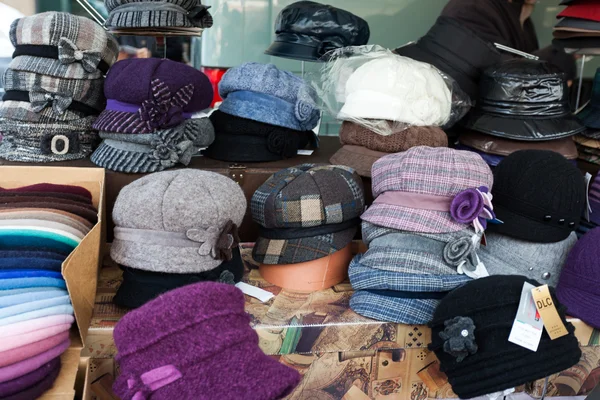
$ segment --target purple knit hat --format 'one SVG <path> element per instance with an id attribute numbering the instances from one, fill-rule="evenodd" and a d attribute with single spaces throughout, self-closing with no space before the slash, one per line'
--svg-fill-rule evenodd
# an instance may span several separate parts
<path id="1" fill-rule="evenodd" d="M 600 228 L 596 228 L 589 231 L 579 239 L 569 254 L 560 276 L 556 291 L 557 296 L 561 303 L 567 307 L 567 314 L 579 318 L 595 328 L 600 328 L 600 285 L 600 249 L 597 245 L 600 241 Z"/>
<path id="2" fill-rule="evenodd" d="M 0 398 L 4 399 L 7 397 L 19 395 L 28 389 L 36 387 L 47 387 L 42 392 L 49 389 L 44 383 L 50 380 L 50 387 L 51 387 L 61 368 L 61 362 L 60 357 L 56 357 L 35 370 L 27 374 L 6 382 L 0 383 Z M 41 393 L 36 396 L 31 396 L 26 399 L 38 398 Z"/>
<path id="3" fill-rule="evenodd" d="M 122 400 L 133 400 L 212 399 L 232 399 L 261 400 L 280 399 L 290 394 L 300 380 L 300 375 L 294 370 L 265 355 L 258 346 L 258 336 L 250 326 L 250 319 L 244 310 L 244 294 L 232 285 L 210 282 L 205 282 L 183 287 L 169 292 L 125 315 L 115 328 L 114 338 L 118 351 L 117 359 L 122 373 L 116 380 L 113 389 Z"/>
<path id="4" fill-rule="evenodd" d="M 102 112 L 94 124 L 94 129 L 105 132 L 117 133 L 146 134 L 180 125 L 185 119 L 189 119 L 193 114 L 209 107 L 212 101 L 214 93 L 209 79 L 202 72 L 184 64 L 168 60 L 151 58 L 149 59 L 131 59 L 118 62 L 111 68 L 105 82 L 105 95 L 108 100 L 106 110 Z"/>
<path id="5" fill-rule="evenodd" d="M 412 232 L 429 233 L 433 234 L 455 232 L 465 229 L 465 225 L 480 223 L 485 228 L 486 221 L 490 218 L 488 203 L 493 182 L 493 174 L 486 162 L 478 154 L 447 148 L 435 148 L 418 146 L 401 153 L 396 153 L 383 157 L 374 163 L 372 170 L 372 191 L 376 199 L 373 205 L 362 215 L 361 219 L 378 226 Z"/>

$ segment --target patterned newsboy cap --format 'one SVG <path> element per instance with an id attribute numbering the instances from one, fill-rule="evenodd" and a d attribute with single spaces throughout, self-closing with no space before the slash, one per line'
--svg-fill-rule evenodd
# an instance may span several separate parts
<path id="1" fill-rule="evenodd" d="M 292 264 L 310 261 L 325 257 L 346 247 L 355 236 L 365 204 L 363 185 L 360 177 L 352 168 L 335 165 L 303 164 L 276 172 L 254 194 L 251 203 L 252 218 L 261 226 L 261 231 L 253 252 L 254 259 L 258 262 L 266 264 Z"/>

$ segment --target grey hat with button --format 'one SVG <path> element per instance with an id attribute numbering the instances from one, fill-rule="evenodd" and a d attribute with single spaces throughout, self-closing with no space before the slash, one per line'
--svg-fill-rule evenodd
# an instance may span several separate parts
<path id="1" fill-rule="evenodd" d="M 552 243 L 534 243 L 487 231 L 486 236 L 487 246 L 481 246 L 478 252 L 479 257 L 486 267 L 490 275 L 523 275 L 529 278 L 550 286 L 556 286 L 560 274 L 568 254 L 577 241 L 577 235 L 573 232 L 563 241 Z"/>

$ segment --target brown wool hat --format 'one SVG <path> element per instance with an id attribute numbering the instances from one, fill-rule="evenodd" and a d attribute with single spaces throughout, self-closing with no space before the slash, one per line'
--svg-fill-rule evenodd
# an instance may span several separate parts
<path id="1" fill-rule="evenodd" d="M 462 144 L 483 152 L 496 155 L 507 156 L 519 150 L 547 150 L 556 152 L 568 159 L 577 159 L 578 155 L 577 148 L 572 137 L 568 137 L 544 141 L 521 141 L 502 138 L 468 130 L 461 133 L 458 140 Z"/>
<path id="2" fill-rule="evenodd" d="M 413 126 L 399 132 L 386 136 L 380 135 L 363 126 L 348 121 L 344 121 L 339 131 L 340 140 L 343 145 L 349 145 L 362 146 L 372 150 L 387 153 L 393 153 L 405 151 L 413 147 L 419 146 L 438 147 L 448 147 L 448 139 L 446 133 L 438 127 L 426 126 Z"/>
<path id="3" fill-rule="evenodd" d="M 330 158 L 330 163 L 336 165 L 344 165 L 355 169 L 358 174 L 363 177 L 371 177 L 371 169 L 374 163 L 380 158 L 390 154 L 378 151 L 367 149 L 366 147 L 353 145 L 345 145 Z"/>

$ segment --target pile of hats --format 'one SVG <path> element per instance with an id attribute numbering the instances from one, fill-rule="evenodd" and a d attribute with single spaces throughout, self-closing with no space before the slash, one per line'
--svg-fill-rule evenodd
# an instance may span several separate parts
<path id="1" fill-rule="evenodd" d="M 488 165 L 475 153 L 445 148 L 431 148 L 422 146 L 380 158 L 373 166 L 372 187 L 375 201 L 361 217 L 362 221 L 363 240 L 368 246 L 366 253 L 356 256 L 350 264 L 349 275 L 354 292 L 349 305 L 358 314 L 379 320 L 407 324 L 423 324 L 430 321 L 439 302 L 447 293 L 471 280 L 488 275 L 477 255 L 484 230 L 494 215 L 490 192 L 493 182 L 493 175 Z"/>
<path id="2" fill-rule="evenodd" d="M 103 141 L 91 158 L 92 162 L 101 167 L 120 172 L 133 173 L 145 173 L 161 171 L 179 164 L 188 165 L 193 155 L 213 142 L 214 132 L 212 125 L 207 118 L 192 118 L 194 114 L 208 108 L 213 98 L 213 90 L 209 80 L 203 73 L 187 65 L 173 61 L 149 58 L 124 60 L 115 64 L 107 78 L 105 86 L 105 93 L 108 100 L 106 108 L 94 123 L 94 128 L 99 131 Z"/>
<path id="3" fill-rule="evenodd" d="M 553 30 L 553 45 L 561 48 L 578 50 L 581 49 L 600 49 L 600 13 L 599 11 L 600 1 L 596 0 L 564 0 L 559 4 L 568 6 L 556 16 L 560 19 L 555 26 Z"/>
<path id="4" fill-rule="evenodd" d="M 496 166 L 505 157 L 515 151 L 525 149 L 554 151 L 569 159 L 577 159 L 577 150 L 571 137 L 586 129 L 571 112 L 568 99 L 568 86 L 565 74 L 551 64 L 545 62 L 526 59 L 513 59 L 489 68 L 485 71 L 480 83 L 479 97 L 475 107 L 465 120 L 464 127 L 468 130 L 460 134 L 458 148 L 478 152 L 491 166 Z"/>
<path id="5" fill-rule="evenodd" d="M 105 99 L 103 94 L 104 76 L 117 57 L 119 47 L 117 41 L 100 26 L 92 20 L 66 13 L 49 12 L 15 20 L 11 26 L 10 39 L 15 48 L 13 59 L 4 76 L 5 94 L 0 109 L 0 131 L 3 137 L 0 147 L 0 158 L 12 161 L 36 162 L 64 161 L 84 158 L 90 155 L 97 142 L 97 133 L 93 131 L 92 124 L 105 105 Z"/>
<path id="6" fill-rule="evenodd" d="M 298 1 L 287 6 L 280 12 L 275 22 L 275 40 L 264 53 L 268 55 L 305 61 L 318 61 L 329 51 L 349 46 L 359 46 L 366 45 L 370 36 L 369 24 L 361 18 L 347 11 L 331 6 L 309 1 Z"/>
<path id="7" fill-rule="evenodd" d="M 115 225 L 113 242 L 111 248 L 111 258 L 121 266 L 124 272 L 123 281 L 114 299 L 116 304 L 128 308 L 137 308 L 163 293 L 176 288 L 200 281 L 219 281 L 233 284 L 240 281 L 245 271 L 238 246 L 239 242 L 238 229 L 246 211 L 246 200 L 242 190 L 232 179 L 216 173 L 196 170 L 176 170 L 151 174 L 135 181 L 122 189 L 116 201 L 112 214 Z"/>
<path id="8" fill-rule="evenodd" d="M 250 318 L 244 309 L 244 294 L 232 285 L 210 282 L 191 284 L 164 294 L 140 308 L 125 315 L 115 327 L 114 338 L 118 353 L 116 357 L 120 367 L 120 373 L 113 386 L 114 393 L 122 400 L 135 400 L 149 398 L 154 400 L 193 399 L 227 399 L 272 400 L 282 399 L 289 395 L 302 379 L 297 371 L 264 354 L 259 347 L 259 338 L 250 325 Z"/>
<path id="9" fill-rule="evenodd" d="M 178 31 L 185 31 L 192 32 L 199 29 L 210 28 L 213 24 L 213 19 L 208 10 L 210 6 L 201 5 L 201 0 L 105 0 L 105 4 L 109 14 L 105 25 L 112 30 L 119 31 L 136 31 L 143 30 L 147 32 L 160 33 Z"/>
<path id="10" fill-rule="evenodd" d="M 492 43 L 481 38 L 473 31 L 456 19 L 441 15 L 429 31 L 415 43 L 410 43 L 393 51 L 397 54 L 431 64 L 454 79 L 459 86 L 474 102 L 477 98 L 480 78 L 485 69 L 500 62 L 502 55 Z"/>
<path id="11" fill-rule="evenodd" d="M 445 373 L 454 393 L 464 399 L 495 393 L 501 396 L 503 391 L 540 379 L 567 369 L 578 363 L 582 354 L 574 333 L 575 327 L 566 320 L 565 308 L 558 300 L 553 288 L 549 288 L 552 301 L 558 312 L 561 321 L 568 333 L 552 340 L 545 329 L 536 352 L 508 341 L 519 305 L 525 282 L 534 286 L 540 286 L 539 282 L 520 276 L 508 276 L 498 275 L 472 281 L 452 292 L 442 300 L 436 310 L 430 325 L 432 329 L 432 342 L 429 348 L 434 351 L 440 363 L 440 370 Z"/>
<path id="12" fill-rule="evenodd" d="M 210 117 L 216 133 L 214 143 L 204 152 L 205 156 L 218 160 L 234 162 L 263 162 L 279 160 L 296 156 L 299 149 L 303 149 L 309 144 L 316 146 L 316 136 L 312 130 L 317 126 L 320 119 L 320 112 L 316 104 L 316 93 L 304 80 L 271 64 L 246 63 L 238 67 L 228 70 L 219 83 L 219 94 L 224 99 L 218 110 L 212 113 Z"/>
<path id="13" fill-rule="evenodd" d="M 449 121 L 452 110 L 452 93 L 439 71 L 428 64 L 392 54 L 371 60 L 357 68 L 345 82 L 345 86 L 336 90 L 344 93 L 344 104 L 338 115 L 338 119 L 345 121 L 340 130 L 340 140 L 343 146 L 331 159 L 330 163 L 346 165 L 356 169 L 361 176 L 370 177 L 372 164 L 387 154 L 405 151 L 415 146 L 448 147 L 448 139 L 441 127 Z M 372 129 L 371 124 L 375 121 L 382 121 L 384 129 Z"/>
<path id="14" fill-rule="evenodd" d="M 46 184 L 39 184 L 15 189 L 0 189 L 0 398 L 21 399 L 34 399 L 53 386 L 61 368 L 60 356 L 70 345 L 69 332 L 74 321 L 73 309 L 61 271 L 62 263 L 83 239 L 97 221 L 97 212 L 92 203 L 92 194 L 83 187 Z"/>
<path id="15" fill-rule="evenodd" d="M 574 137 L 579 153 L 579 159 L 596 164 L 600 164 L 600 68 L 596 70 L 593 84 L 592 95 L 589 103 L 576 115 L 587 129 L 580 134 Z"/>
<path id="16" fill-rule="evenodd" d="M 494 171 L 494 186 L 492 190 L 496 216 L 504 224 L 491 224 L 486 234 L 487 245 L 481 248 L 479 254 L 490 275 L 521 275 L 555 287 L 568 253 L 578 240 L 575 231 L 578 227 L 586 202 L 586 189 L 583 177 L 577 167 L 560 155 L 552 151 L 534 150 L 522 150 L 514 153 L 504 159 Z"/>
<path id="17" fill-rule="evenodd" d="M 259 237 L 253 249 L 253 259 L 261 264 L 261 273 L 265 279 L 277 285 L 293 289 L 304 283 L 307 288 L 311 288 L 312 271 L 322 269 L 323 273 L 312 282 L 316 284 L 319 280 L 321 289 L 335 285 L 346 278 L 348 264 L 351 257 L 350 244 L 356 234 L 365 203 L 362 181 L 353 169 L 343 166 L 331 165 L 304 164 L 282 170 L 273 175 L 254 193 L 251 203 L 252 218 L 260 226 Z M 298 268 L 302 270 L 295 282 L 291 276 Z"/>

